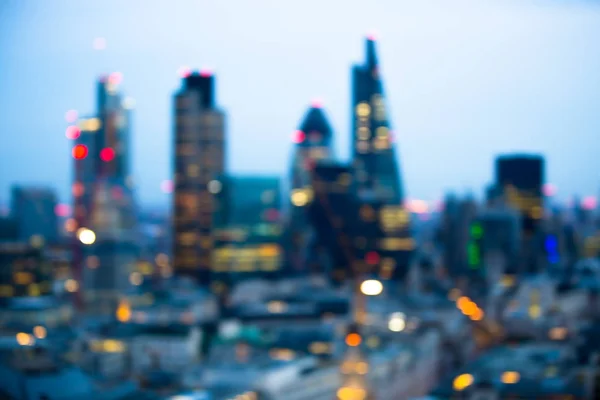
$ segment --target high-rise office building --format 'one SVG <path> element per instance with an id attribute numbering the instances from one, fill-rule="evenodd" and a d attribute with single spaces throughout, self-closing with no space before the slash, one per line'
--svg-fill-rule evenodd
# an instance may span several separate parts
<path id="1" fill-rule="evenodd" d="M 173 210 L 174 224 L 173 245 L 174 273 L 191 277 L 206 285 L 210 284 L 211 263 L 214 246 L 214 227 L 213 220 L 215 204 L 215 195 L 221 191 L 223 185 L 219 178 L 223 176 L 225 171 L 225 114 L 216 107 L 214 83 L 215 79 L 213 75 L 204 71 L 192 73 L 184 77 L 182 87 L 175 96 L 174 172 L 175 176 L 174 183 Z"/>
<path id="2" fill-rule="evenodd" d="M 279 273 L 283 262 L 283 252 L 281 246 L 281 191 L 279 178 L 268 176 L 229 176 L 218 179 L 223 183 L 222 189 L 216 196 L 216 210 L 214 220 L 214 232 L 215 246 L 211 266 L 213 286 L 225 285 L 251 277 L 273 277 Z"/>
<path id="3" fill-rule="evenodd" d="M 77 231 L 88 229 L 94 233 L 95 240 L 84 245 L 76 239 L 73 254 L 74 277 L 80 282 L 78 296 L 89 312 L 110 313 L 116 306 L 124 290 L 131 286 L 129 278 L 134 269 L 138 253 L 136 242 L 137 221 L 132 179 L 130 175 L 130 116 L 131 100 L 122 96 L 119 90 L 122 77 L 119 73 L 113 73 L 100 79 L 97 84 L 97 116 L 82 119 L 75 125 L 68 128 L 67 135 L 76 141 L 71 153 L 75 161 L 75 175 L 72 191 L 74 202 L 74 221 Z"/>
<path id="4" fill-rule="evenodd" d="M 404 197 L 400 173 L 393 142 L 394 137 L 390 127 L 389 115 L 384 96 L 383 86 L 380 74 L 380 68 L 376 53 L 374 38 L 369 37 L 366 42 L 366 60 L 364 64 L 354 66 L 352 70 L 352 125 L 353 129 L 352 150 L 357 189 L 360 195 L 366 193 L 388 204 L 402 205 Z"/>
<path id="5" fill-rule="evenodd" d="M 378 240 L 377 252 L 395 252 L 394 276 L 399 278 L 405 276 L 409 268 L 410 258 L 415 245 L 410 230 L 410 215 L 403 206 L 404 198 L 400 169 L 397 161 L 393 142 L 394 138 L 390 128 L 389 114 L 385 101 L 380 68 L 376 53 L 374 38 L 369 37 L 366 42 L 366 60 L 364 64 L 354 66 L 352 73 L 352 117 L 353 125 L 352 150 L 356 192 L 360 202 L 377 206 L 371 209 L 379 214 L 373 216 L 373 221 L 380 221 L 381 234 Z"/>
<path id="6" fill-rule="evenodd" d="M 303 273 L 309 268 L 310 258 L 314 253 L 309 245 L 314 236 L 312 228 L 307 217 L 307 210 L 313 198 L 314 192 L 312 186 L 312 173 L 317 163 L 333 159 L 333 139 L 331 127 L 320 105 L 314 104 L 306 114 L 293 138 L 294 146 L 290 171 L 290 206 L 286 228 L 287 255 L 290 272 Z"/>
<path id="7" fill-rule="evenodd" d="M 49 243 L 55 243 L 59 241 L 58 226 L 58 222 L 56 214 L 57 198 L 55 193 L 52 189 L 46 188 L 24 187 L 16 186 L 12 188 L 11 210 L 11 214 L 18 227 L 18 236 L 19 240 L 26 242 L 33 240 L 41 241 Z"/>
<path id="8" fill-rule="evenodd" d="M 499 189 L 508 205 L 516 209 L 521 213 L 522 219 L 522 230 L 525 237 L 530 237 L 538 230 L 543 213 L 543 194 L 542 189 L 544 182 L 544 161 L 543 157 L 535 155 L 507 155 L 499 157 L 496 161 L 496 185 Z"/>
<path id="9" fill-rule="evenodd" d="M 362 258 L 361 243 L 356 242 L 359 205 L 356 200 L 352 171 L 351 167 L 334 163 L 320 163 L 315 166 L 312 175 L 313 179 L 314 197 L 308 208 L 308 214 L 315 233 L 312 250 L 320 267 L 335 284 L 340 284 L 347 280 L 352 278 L 353 269 Z"/>

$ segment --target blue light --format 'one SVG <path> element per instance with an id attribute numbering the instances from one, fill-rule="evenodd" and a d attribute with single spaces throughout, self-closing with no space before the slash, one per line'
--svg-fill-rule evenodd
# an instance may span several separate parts
<path id="1" fill-rule="evenodd" d="M 545 242 L 545 247 L 547 252 L 550 253 L 555 253 L 558 247 L 558 243 L 556 238 L 554 236 L 550 235 L 546 237 Z"/>
<path id="2" fill-rule="evenodd" d="M 553 255 L 549 255 L 548 260 L 551 264 L 555 264 L 559 263 L 560 259 L 559 255 L 555 254 L 551 254 Z"/>

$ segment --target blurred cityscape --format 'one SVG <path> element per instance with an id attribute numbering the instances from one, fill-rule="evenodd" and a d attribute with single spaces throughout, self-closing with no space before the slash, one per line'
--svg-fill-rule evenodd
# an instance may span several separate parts
<path id="1" fill-rule="evenodd" d="M 398 144 L 390 122 L 375 36 L 365 38 L 364 59 L 351 67 L 351 160 L 341 163 L 334 150 L 335 133 L 324 105 L 315 100 L 291 130 L 289 167 L 286 176 L 232 174 L 227 168 L 227 113 L 218 105 L 218 82 L 213 71 L 180 68 L 181 85 L 172 95 L 173 134 L 172 179 L 162 183 L 162 190 L 173 195 L 170 210 L 147 210 L 138 204 L 131 169 L 131 117 L 136 105 L 123 91 L 123 75 L 115 71 L 99 78 L 96 84 L 96 109 L 85 115 L 67 110 L 65 128 L 72 156 L 71 200 L 60 202 L 55 188 L 14 184 L 8 212 L 0 218 L 0 399 L 344 400 L 493 399 L 600 399 L 600 213 L 596 197 L 575 198 L 567 205 L 555 200 L 556 188 L 546 181 L 546 160 L 542 154 L 499 154 L 494 164 L 472 166 L 490 171 L 483 201 L 449 193 L 441 203 L 406 198 Z"/>

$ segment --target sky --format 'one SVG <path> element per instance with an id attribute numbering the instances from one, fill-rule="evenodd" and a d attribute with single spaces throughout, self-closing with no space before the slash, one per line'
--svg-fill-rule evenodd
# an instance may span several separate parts
<path id="1" fill-rule="evenodd" d="M 180 84 L 177 70 L 183 65 L 212 69 L 217 77 L 217 102 L 227 112 L 228 168 L 232 173 L 284 175 L 289 167 L 292 134 L 313 99 L 321 99 L 335 131 L 337 156 L 346 161 L 350 152 L 350 65 L 363 59 L 365 34 L 375 31 L 389 109 L 407 196 L 434 201 L 450 191 L 480 195 L 493 178 L 493 160 L 498 153 L 531 152 L 544 154 L 547 159 L 547 180 L 558 187 L 558 196 L 595 195 L 600 191 L 600 0 L 313 0 L 293 1 L 271 0 L 179 0 L 175 1 L 121 0 L 0 0 L 0 203 L 8 201 L 12 183 L 54 186 L 63 201 L 68 201 L 72 175 L 69 140 L 65 138 L 65 111 L 75 109 L 85 116 L 94 113 L 94 80 L 102 73 L 117 71 L 124 73 L 123 92 L 137 101 L 133 117 L 133 174 L 141 204 L 168 205 L 168 196 L 160 191 L 161 182 L 170 177 L 172 146 L 172 96 Z M 94 50 L 93 43 L 98 36 L 106 39 L 107 47 L 102 51 Z"/>

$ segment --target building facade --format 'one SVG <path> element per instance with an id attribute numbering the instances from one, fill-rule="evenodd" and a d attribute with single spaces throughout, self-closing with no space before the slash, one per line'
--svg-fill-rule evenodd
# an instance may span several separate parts
<path id="1" fill-rule="evenodd" d="M 215 208 L 215 197 L 222 189 L 223 185 L 219 178 L 223 176 L 225 171 L 225 117 L 223 112 L 216 107 L 214 83 L 215 79 L 213 75 L 205 72 L 194 72 L 184 78 L 182 88 L 175 96 L 175 140 L 173 214 L 174 220 L 173 249 L 174 265 L 174 273 L 191 277 L 204 285 L 210 285 L 211 265 L 214 247 L 214 226 L 213 219 Z"/>

